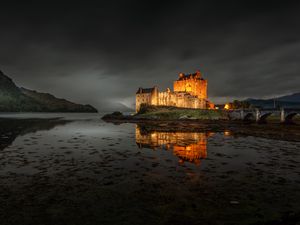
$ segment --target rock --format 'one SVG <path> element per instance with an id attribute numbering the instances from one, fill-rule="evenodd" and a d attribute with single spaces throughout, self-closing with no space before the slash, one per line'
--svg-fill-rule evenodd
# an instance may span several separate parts
<path id="1" fill-rule="evenodd" d="M 183 115 L 178 118 L 180 119 L 188 119 L 190 118 L 186 115 Z"/>
<path id="2" fill-rule="evenodd" d="M 108 120 L 123 119 L 124 117 L 124 116 L 121 112 L 117 111 L 110 114 L 107 114 L 102 117 L 103 120 Z"/>

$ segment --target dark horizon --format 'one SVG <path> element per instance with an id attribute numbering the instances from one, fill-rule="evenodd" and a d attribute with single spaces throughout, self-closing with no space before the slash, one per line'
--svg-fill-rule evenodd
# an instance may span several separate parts
<path id="1" fill-rule="evenodd" d="M 299 14 L 300 4 L 290 1 L 284 4 L 273 3 L 257 4 L 252 2 L 236 3 L 232 2 L 222 3 L 200 1 L 187 3 L 167 2 L 146 2 L 130 1 L 124 2 L 112 1 L 93 5 L 69 4 L 39 4 L 29 3 L 13 4 L 3 3 L 0 10 L 1 33 L 0 38 L 0 70 L 13 79 L 17 85 L 43 92 L 48 92 L 58 97 L 65 98 L 75 102 L 90 104 L 102 110 L 118 107 L 118 102 L 131 107 L 134 102 L 134 95 L 138 87 L 150 87 L 157 85 L 161 90 L 170 87 L 180 72 L 191 73 L 200 70 L 208 81 L 208 95 L 210 100 L 217 103 L 238 99 L 252 98 L 266 98 L 299 92 L 300 79 L 299 75 L 300 41 Z"/>

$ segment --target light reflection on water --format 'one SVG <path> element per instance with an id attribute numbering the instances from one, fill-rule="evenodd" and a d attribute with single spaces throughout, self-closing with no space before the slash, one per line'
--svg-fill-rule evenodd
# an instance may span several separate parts
<path id="1" fill-rule="evenodd" d="M 142 126 L 136 125 L 136 133 L 135 131 L 136 138 L 136 142 L 139 148 L 149 148 L 154 149 L 161 148 L 167 150 L 172 150 L 174 155 L 176 155 L 179 159 L 179 163 L 182 164 L 186 161 L 193 163 L 200 166 L 200 160 L 207 158 L 207 138 L 214 134 L 211 132 L 172 132 L 154 131 L 156 130 L 149 131 Z"/>
<path id="2" fill-rule="evenodd" d="M 2 173 L 15 165 L 14 172 L 21 171 L 25 171 L 18 157 L 25 157 L 28 162 L 33 162 L 25 164 L 27 168 L 33 167 L 36 168 L 44 166 L 45 159 L 41 161 L 36 160 L 42 157 L 47 158 L 48 163 L 55 161 L 62 162 L 71 160 L 80 160 L 87 163 L 100 161 L 103 155 L 113 158 L 109 163 L 119 164 L 127 168 L 131 168 L 130 162 L 133 162 L 137 158 L 132 155 L 140 152 L 148 156 L 158 157 L 161 165 L 169 165 L 168 160 L 175 162 L 180 166 L 185 164 L 189 167 L 194 168 L 192 165 L 204 168 L 208 168 L 211 162 L 206 160 L 214 159 L 214 165 L 222 161 L 222 166 L 217 169 L 224 170 L 229 168 L 236 169 L 244 168 L 247 162 L 255 163 L 260 161 L 267 156 L 261 149 L 266 149 L 270 157 L 274 153 L 279 153 L 271 149 L 283 146 L 286 150 L 299 146 L 299 144 L 290 142 L 270 140 L 262 138 L 246 137 L 233 136 L 232 132 L 228 130 L 220 132 L 207 131 L 195 132 L 187 130 L 185 128 L 177 130 L 169 129 L 168 126 L 163 127 L 159 127 L 137 124 L 123 124 L 117 125 L 105 122 L 100 119 L 101 115 L 98 114 L 10 114 L 5 117 L 14 117 L 17 115 L 17 120 L 10 120 L 6 123 L 2 122 L 8 128 L 0 137 L 0 149 L 4 149 L 1 159 L 3 161 L 2 166 Z M 28 118 L 32 119 L 36 117 L 41 118 L 63 118 L 60 120 L 47 120 L 35 121 L 19 120 L 22 118 Z M 53 167 L 57 166 L 57 170 L 61 170 L 65 169 L 64 164 L 56 163 Z M 5 169 L 6 160 L 10 159 L 10 166 Z M 122 158 L 126 152 L 126 164 Z M 161 152 L 149 150 L 166 150 Z M 49 165 L 49 171 L 54 170 Z"/>

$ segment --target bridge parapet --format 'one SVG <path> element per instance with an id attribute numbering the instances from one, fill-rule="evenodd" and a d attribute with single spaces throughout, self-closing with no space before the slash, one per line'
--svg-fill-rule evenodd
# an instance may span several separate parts
<path id="1" fill-rule="evenodd" d="M 292 120 L 298 113 L 300 116 L 300 109 L 260 109 L 256 108 L 254 109 L 238 109 L 229 111 L 229 118 L 235 120 L 254 120 L 258 123 L 265 123 L 267 118 L 272 115 L 279 116 L 280 118 L 280 122 L 284 123 L 288 123 L 292 122 Z"/>

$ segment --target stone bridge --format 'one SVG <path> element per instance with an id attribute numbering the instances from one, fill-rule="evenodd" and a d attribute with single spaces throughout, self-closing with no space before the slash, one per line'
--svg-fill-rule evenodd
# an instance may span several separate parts
<path id="1" fill-rule="evenodd" d="M 300 115 L 300 109 L 283 109 L 285 108 L 280 109 L 276 109 L 272 108 L 274 109 L 242 109 L 230 110 L 228 114 L 230 119 L 245 120 L 245 121 L 250 120 L 254 120 L 258 123 L 265 123 L 267 118 L 272 115 L 279 116 L 280 118 L 280 122 L 285 123 L 291 123 L 293 118 L 298 114 Z"/>

